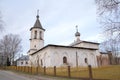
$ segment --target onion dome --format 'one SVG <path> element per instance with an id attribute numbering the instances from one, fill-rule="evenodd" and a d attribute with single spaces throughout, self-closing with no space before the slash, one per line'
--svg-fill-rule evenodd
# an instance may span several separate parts
<path id="1" fill-rule="evenodd" d="M 76 31 L 75 36 L 80 36 L 80 34 L 81 33 L 77 32 Z"/>
<path id="2" fill-rule="evenodd" d="M 80 36 L 80 33 L 78 31 L 78 26 L 76 24 L 76 31 L 75 36 Z"/>

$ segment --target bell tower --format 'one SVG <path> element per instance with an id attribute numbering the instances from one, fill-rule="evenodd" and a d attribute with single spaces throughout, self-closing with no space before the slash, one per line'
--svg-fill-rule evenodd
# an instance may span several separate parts
<path id="1" fill-rule="evenodd" d="M 45 30 L 42 26 L 39 19 L 39 9 L 37 12 L 36 21 L 33 27 L 32 26 L 30 30 L 31 32 L 30 45 L 30 49 L 28 53 L 29 54 L 31 54 L 36 51 L 44 47 L 44 32 Z"/>

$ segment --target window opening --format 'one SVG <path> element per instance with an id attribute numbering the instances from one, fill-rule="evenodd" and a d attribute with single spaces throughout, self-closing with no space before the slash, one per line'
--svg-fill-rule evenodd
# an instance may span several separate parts
<path id="1" fill-rule="evenodd" d="M 85 63 L 88 63 L 88 61 L 86 57 L 85 59 Z"/>
<path id="2" fill-rule="evenodd" d="M 64 56 L 63 59 L 63 63 L 66 64 L 67 64 L 67 57 Z"/>
<path id="3" fill-rule="evenodd" d="M 41 30 L 39 34 L 41 41 L 42 39 L 42 31 Z"/>
<path id="4" fill-rule="evenodd" d="M 37 31 L 35 31 L 35 34 L 34 39 L 37 39 Z"/>

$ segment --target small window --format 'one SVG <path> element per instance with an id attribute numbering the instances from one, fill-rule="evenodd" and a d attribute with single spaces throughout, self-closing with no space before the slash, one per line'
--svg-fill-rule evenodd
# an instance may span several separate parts
<path id="1" fill-rule="evenodd" d="M 21 65 L 23 65 L 23 62 L 21 62 Z"/>
<path id="2" fill-rule="evenodd" d="M 27 60 L 26 63 L 27 64 L 28 64 Z"/>
<path id="3" fill-rule="evenodd" d="M 35 34 L 34 39 L 37 39 L 37 31 L 35 31 Z"/>
<path id="4" fill-rule="evenodd" d="M 41 58 L 41 66 L 43 66 L 43 63 Z"/>
<path id="5" fill-rule="evenodd" d="M 42 31 L 40 31 L 39 36 L 41 37 L 39 37 L 42 41 Z"/>
<path id="6" fill-rule="evenodd" d="M 88 61 L 86 57 L 84 61 L 86 62 L 84 63 L 88 63 Z"/>
<path id="7" fill-rule="evenodd" d="M 67 57 L 64 56 L 63 59 L 63 63 L 66 64 L 67 64 Z"/>

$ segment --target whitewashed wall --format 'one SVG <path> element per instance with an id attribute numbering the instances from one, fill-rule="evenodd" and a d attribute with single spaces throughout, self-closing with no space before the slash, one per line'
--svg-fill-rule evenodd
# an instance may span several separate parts
<path id="1" fill-rule="evenodd" d="M 90 48 L 99 49 L 99 45 L 97 44 L 88 43 L 84 42 L 81 42 L 81 43 L 74 46 L 75 47 L 79 47 Z"/>
<path id="2" fill-rule="evenodd" d="M 76 67 L 76 51 L 78 55 L 78 66 L 87 66 L 87 65 L 84 60 L 85 60 L 86 57 L 88 60 L 88 64 L 93 65 L 91 66 L 97 67 L 97 66 L 96 51 L 94 50 L 78 49 L 72 48 L 56 47 L 58 48 L 52 48 L 51 52 L 52 50 L 51 54 L 53 58 L 51 60 L 52 64 L 51 62 L 52 65 L 50 66 L 63 66 L 63 57 L 66 56 L 67 57 L 67 61 L 70 66 Z"/>
<path id="3" fill-rule="evenodd" d="M 57 66 L 61 67 L 59 66 L 64 66 L 63 61 L 63 57 L 65 56 L 67 57 L 67 61 L 70 66 L 75 67 L 76 67 L 76 51 L 78 55 L 78 66 L 87 66 L 87 64 L 85 62 L 85 58 L 87 58 L 88 62 L 88 64 L 92 65 L 93 67 L 97 67 L 97 62 L 96 55 L 98 54 L 96 50 L 91 50 L 83 49 L 71 48 L 59 47 L 55 47 L 51 46 L 53 47 L 49 46 L 51 47 L 47 47 L 35 54 L 30 57 L 30 62 L 31 62 L 33 66 L 37 66 L 39 62 L 39 66 L 44 66 L 49 67 Z M 41 59 L 43 64 L 44 65 L 41 65 Z"/>
<path id="4" fill-rule="evenodd" d="M 44 31 L 40 29 L 36 28 L 34 28 L 33 30 L 32 28 L 31 34 L 30 47 L 30 49 L 37 49 L 37 50 L 43 47 L 44 46 Z M 34 39 L 35 33 L 36 30 L 37 32 L 37 39 Z M 41 35 L 41 37 L 43 40 L 40 40 L 40 34 L 38 33 L 42 32 Z"/>
<path id="5" fill-rule="evenodd" d="M 33 55 L 30 55 L 29 57 L 30 61 L 29 62 L 30 66 L 38 66 L 38 65 L 43 67 L 44 66 L 49 66 L 50 64 L 50 48 L 48 47 L 44 49 Z M 42 61 L 42 66 L 41 63 L 41 59 Z"/>

